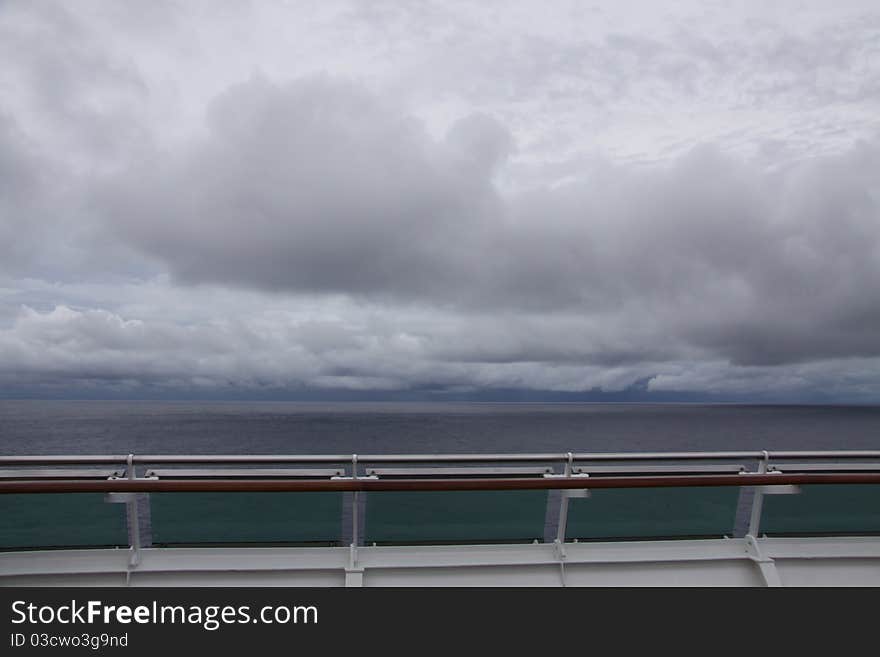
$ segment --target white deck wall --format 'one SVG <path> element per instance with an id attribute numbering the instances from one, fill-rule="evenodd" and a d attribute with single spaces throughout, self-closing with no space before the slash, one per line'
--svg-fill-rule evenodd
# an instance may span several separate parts
<path id="1" fill-rule="evenodd" d="M 880 537 L 843 537 L 839 538 L 761 538 L 753 546 L 745 539 L 692 540 L 601 543 L 566 543 L 563 550 L 553 544 L 454 546 L 332 548 L 209 548 L 143 549 L 135 566 L 129 550 L 67 550 L 0 553 L 0 586 L 291 586 L 663 586 L 880 586 Z"/>

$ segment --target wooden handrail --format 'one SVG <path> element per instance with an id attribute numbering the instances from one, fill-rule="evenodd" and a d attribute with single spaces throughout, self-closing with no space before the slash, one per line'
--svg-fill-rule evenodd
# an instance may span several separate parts
<path id="1" fill-rule="evenodd" d="M 527 478 L 427 479 L 333 479 L 311 480 L 276 479 L 250 480 L 232 479 L 194 480 L 128 479 L 94 481 L 74 480 L 29 480 L 0 482 L 0 494 L 29 493 L 218 492 L 298 492 L 401 491 L 535 490 L 731 486 L 841 484 L 880 484 L 880 472 L 866 473 L 787 473 L 767 474 L 627 476 Z"/>

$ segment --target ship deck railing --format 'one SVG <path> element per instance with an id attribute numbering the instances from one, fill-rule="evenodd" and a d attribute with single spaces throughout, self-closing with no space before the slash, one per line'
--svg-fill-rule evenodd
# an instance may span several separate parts
<path id="1" fill-rule="evenodd" d="M 179 566 L 198 555 L 232 556 L 235 549 L 252 561 L 285 549 L 314 556 L 320 549 L 332 562 L 345 549 L 345 584 L 363 582 L 365 556 L 374 555 L 389 573 L 394 563 L 424 566 L 426 573 L 459 563 L 460 568 L 493 566 L 497 572 L 540 554 L 558 563 L 563 573 L 612 553 L 643 562 L 725 560 L 735 544 L 755 566 L 763 584 L 780 584 L 772 553 L 782 546 L 813 557 L 847 558 L 861 568 L 880 554 L 880 450 L 768 451 L 722 452 L 296 455 L 0 455 L 0 583 L 23 574 L 38 575 L 37 562 L 61 555 L 126 553 L 125 582 L 149 560 L 165 562 L 173 552 Z"/>

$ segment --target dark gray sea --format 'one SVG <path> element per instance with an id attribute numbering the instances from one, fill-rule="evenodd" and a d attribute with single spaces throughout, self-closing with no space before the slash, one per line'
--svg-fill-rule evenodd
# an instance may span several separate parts
<path id="1" fill-rule="evenodd" d="M 181 402 L 149 401 L 0 401 L 0 454 L 145 454 L 168 453 L 293 454 L 666 451 L 821 449 L 880 449 L 880 406 L 796 406 L 681 404 L 413 403 Z"/>

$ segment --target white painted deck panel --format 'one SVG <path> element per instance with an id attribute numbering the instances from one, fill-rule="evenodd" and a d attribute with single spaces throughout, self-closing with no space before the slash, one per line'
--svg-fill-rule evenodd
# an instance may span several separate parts
<path id="1" fill-rule="evenodd" d="M 765 586 L 766 580 L 745 538 L 705 540 L 565 543 L 563 557 L 555 544 L 444 546 L 374 546 L 358 548 L 353 569 L 350 548 L 153 548 L 141 550 L 139 564 L 129 567 L 130 550 L 71 550 L 11 552 L 0 553 L 0 586 L 344 586 L 346 582 L 368 586 L 480 586 Z M 766 568 L 775 569 L 782 586 L 880 586 L 880 537 L 762 538 L 756 541 Z"/>

